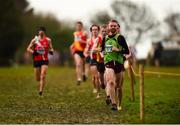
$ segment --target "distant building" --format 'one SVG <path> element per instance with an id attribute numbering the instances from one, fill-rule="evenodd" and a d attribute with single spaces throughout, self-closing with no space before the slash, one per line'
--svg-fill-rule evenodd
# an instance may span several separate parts
<path id="1" fill-rule="evenodd" d="M 180 65 L 180 35 L 174 35 L 170 37 L 165 39 L 158 42 L 152 43 L 152 47 L 150 52 L 149 55 L 150 60 L 151 64 L 155 64 L 155 61 L 156 57 L 160 59 L 160 64 L 168 66 L 179 65 Z M 158 51 L 156 47 L 160 45 L 161 44 L 163 49 L 159 49 Z"/>

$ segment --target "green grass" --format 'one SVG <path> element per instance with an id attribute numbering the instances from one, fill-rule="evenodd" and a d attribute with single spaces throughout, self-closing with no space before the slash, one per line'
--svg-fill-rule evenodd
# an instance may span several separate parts
<path id="1" fill-rule="evenodd" d="M 17 68 L 13 67 L 9 68 L 0 68 L 0 123 L 180 123 L 180 77 L 175 77 L 154 75 L 154 76 L 148 74 L 145 78 L 145 118 L 144 122 L 139 120 L 139 87 L 138 78 L 136 78 L 135 93 L 135 102 L 130 101 L 130 92 L 129 81 L 127 75 L 125 76 L 123 103 L 123 111 L 119 112 L 114 112 L 110 110 L 110 107 L 105 104 L 105 95 L 103 90 L 102 98 L 97 100 L 92 92 L 92 87 L 90 79 L 85 83 L 78 87 L 75 83 L 75 71 L 73 68 L 51 67 L 50 65 L 47 77 L 47 83 L 45 89 L 44 98 L 39 98 L 37 89 L 38 83 L 34 79 L 33 68 L 29 66 L 21 66 Z M 168 68 L 158 68 L 148 67 L 145 69 L 156 71 L 166 71 L 180 73 L 180 67 Z"/>

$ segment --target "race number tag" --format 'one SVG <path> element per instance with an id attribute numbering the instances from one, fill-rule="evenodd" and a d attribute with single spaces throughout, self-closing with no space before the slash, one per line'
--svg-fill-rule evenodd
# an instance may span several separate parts
<path id="1" fill-rule="evenodd" d="M 37 49 L 37 53 L 43 55 L 45 54 L 45 49 L 43 47 L 39 46 Z"/>
<path id="2" fill-rule="evenodd" d="M 105 47 L 105 51 L 108 52 L 112 52 L 112 47 L 114 46 L 110 45 L 106 45 Z"/>
<path id="3" fill-rule="evenodd" d="M 81 41 L 81 37 L 77 36 L 75 37 L 75 41 Z"/>

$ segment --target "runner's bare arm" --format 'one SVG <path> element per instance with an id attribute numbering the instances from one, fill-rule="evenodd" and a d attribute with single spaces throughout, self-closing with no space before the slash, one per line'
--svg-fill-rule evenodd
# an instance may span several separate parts
<path id="1" fill-rule="evenodd" d="M 49 44 L 49 50 L 50 52 L 54 52 L 53 45 L 52 47 L 52 42 L 50 38 L 48 38 Z"/>
<path id="2" fill-rule="evenodd" d="M 94 49 L 95 52 L 101 52 L 102 48 L 100 47 L 98 47 L 99 42 L 97 38 L 97 41 L 95 42 Z"/>
<path id="3" fill-rule="evenodd" d="M 87 37 L 85 38 L 88 39 L 88 34 L 85 30 L 83 34 Z M 87 43 L 87 39 L 86 41 L 82 40 L 81 42 L 83 43 Z"/>
<path id="4" fill-rule="evenodd" d="M 89 42 L 90 40 L 88 38 L 87 43 L 85 49 L 83 55 L 84 53 L 84 55 L 86 58 L 89 54 L 89 49 L 90 45 Z"/>
<path id="5" fill-rule="evenodd" d="M 98 43 L 99 41 L 98 40 L 100 39 L 96 38 L 93 46 L 92 49 L 93 52 L 100 52 L 101 48 L 98 47 Z"/>
<path id="6" fill-rule="evenodd" d="M 121 50 L 121 49 L 114 46 L 112 47 L 112 51 L 116 52 L 120 52 Z"/>
<path id="7" fill-rule="evenodd" d="M 101 52 L 102 49 L 99 47 L 97 47 L 93 49 L 95 50 L 93 51 L 97 52 Z"/>
<path id="8" fill-rule="evenodd" d="M 33 47 L 35 42 L 35 38 L 33 39 L 32 39 L 26 50 L 32 54 L 34 53 Z"/>
<path id="9" fill-rule="evenodd" d="M 85 35 L 88 41 L 89 37 L 88 34 L 85 30 Z"/>

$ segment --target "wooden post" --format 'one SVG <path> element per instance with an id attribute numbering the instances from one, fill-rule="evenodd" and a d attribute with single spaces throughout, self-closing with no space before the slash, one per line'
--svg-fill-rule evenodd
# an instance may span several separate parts
<path id="1" fill-rule="evenodd" d="M 128 67 L 130 80 L 131 94 L 131 101 L 134 101 L 135 100 L 134 93 L 134 78 L 132 69 L 129 63 L 129 69 Z"/>
<path id="2" fill-rule="evenodd" d="M 139 68 L 140 82 L 140 120 L 144 120 L 144 66 L 142 65 L 140 65 Z"/>

